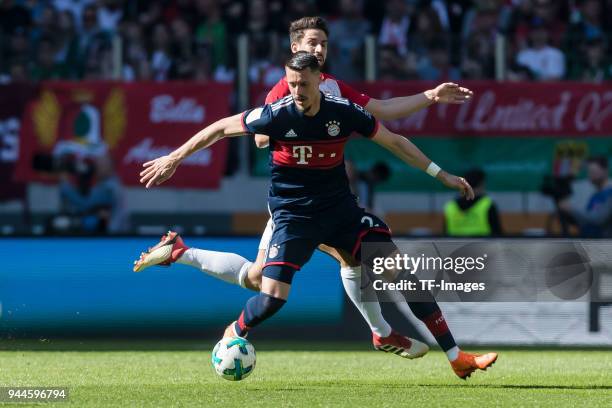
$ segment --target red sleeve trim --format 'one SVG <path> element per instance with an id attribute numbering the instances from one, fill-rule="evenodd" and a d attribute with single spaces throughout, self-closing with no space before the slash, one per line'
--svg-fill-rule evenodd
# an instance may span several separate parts
<path id="1" fill-rule="evenodd" d="M 250 134 L 254 132 L 252 132 L 246 127 L 245 120 L 245 116 L 247 112 L 248 111 L 244 111 L 241 115 L 241 124 L 244 132 Z"/>

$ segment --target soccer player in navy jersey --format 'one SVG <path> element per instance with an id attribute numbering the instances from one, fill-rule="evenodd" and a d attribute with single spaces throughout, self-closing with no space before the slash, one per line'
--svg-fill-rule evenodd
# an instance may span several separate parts
<path id="1" fill-rule="evenodd" d="M 175 232 L 170 231 L 152 248 L 141 256 L 135 263 L 134 270 L 138 272 L 152 265 L 168 265 L 177 262 L 189 265 L 219 279 L 251 289 L 259 290 L 261 286 L 263 265 L 273 229 L 273 223 L 271 218 L 267 224 L 259 244 L 259 251 L 255 262 L 251 262 L 239 255 L 234 253 L 211 251 L 185 246 L 180 236 Z M 379 100 L 358 92 L 343 82 L 326 73 L 320 73 L 319 89 L 326 94 L 345 97 L 356 104 L 363 106 L 379 119 L 393 119 L 408 115 L 433 103 L 464 103 L 472 94 L 470 90 L 451 83 L 442 84 L 435 88 L 416 95 Z M 375 298 L 374 290 L 366 277 L 362 277 L 360 265 L 352 265 L 334 248 L 321 244 L 318 248 L 334 257 L 341 265 L 340 272 L 343 286 L 348 296 L 361 314 L 371 330 L 374 347 L 379 350 L 399 350 L 404 358 L 412 355 L 409 349 L 414 347 L 409 339 L 393 331 L 383 316 L 379 303 L 363 301 L 361 297 L 371 299 Z M 321 67 L 326 62 L 329 29 L 325 20 L 319 17 L 305 17 L 291 23 L 289 33 L 292 51 L 306 51 L 315 55 Z M 445 331 L 440 329 L 438 314 L 423 315 L 416 313 L 442 346 L 450 359 L 456 358 L 457 352 L 446 342 L 437 339 L 445 339 Z M 290 94 L 287 80 L 283 78 L 271 89 L 266 98 L 266 103 L 271 103 Z M 259 134 L 254 136 L 258 147 L 268 147 L 268 136 Z"/>
<path id="2" fill-rule="evenodd" d="M 319 89 L 320 67 L 316 57 L 307 52 L 299 52 L 292 55 L 286 65 L 287 81 L 291 95 L 276 102 L 218 121 L 199 132 L 174 152 L 144 164 L 145 169 L 141 173 L 141 181 L 147 188 L 162 183 L 172 176 L 182 160 L 200 149 L 208 147 L 221 138 L 258 133 L 271 137 L 271 184 L 268 201 L 274 223 L 274 227 L 264 267 L 260 294 L 249 299 L 238 319 L 226 329 L 226 336 L 245 336 L 251 329 L 276 313 L 286 303 L 294 275 L 309 259 L 318 245 L 325 244 L 335 248 L 353 266 L 359 266 L 361 241 L 390 242 L 390 231 L 383 221 L 359 207 L 350 192 L 344 164 L 343 150 L 349 135 L 354 132 L 370 138 L 410 165 L 428 172 L 448 187 L 460 190 L 467 198 L 473 198 L 473 191 L 465 180 L 445 172 L 432 162 L 413 144 L 403 137 L 390 132 L 362 107 L 346 99 L 322 94 Z M 436 340 L 448 354 L 455 354 L 454 358 L 449 357 L 453 369 L 459 377 L 466 378 L 477 369 L 485 369 L 496 361 L 497 353 L 479 355 L 466 353 L 458 348 L 433 297 L 430 302 L 419 303 L 407 302 L 417 317 L 434 319 Z M 408 349 L 386 350 L 409 354 L 411 350 L 417 358 L 428 350 L 412 339 L 413 344 Z"/>

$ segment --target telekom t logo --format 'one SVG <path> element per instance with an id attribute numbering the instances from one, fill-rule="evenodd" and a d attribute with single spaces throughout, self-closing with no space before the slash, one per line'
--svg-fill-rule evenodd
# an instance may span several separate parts
<path id="1" fill-rule="evenodd" d="M 312 146 L 293 146 L 293 156 L 294 158 L 298 158 L 297 164 L 307 164 L 309 163 L 305 160 L 312 157 Z"/>

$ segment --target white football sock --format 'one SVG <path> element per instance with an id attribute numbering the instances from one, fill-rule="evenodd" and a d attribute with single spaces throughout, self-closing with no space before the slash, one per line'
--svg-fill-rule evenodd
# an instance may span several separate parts
<path id="1" fill-rule="evenodd" d="M 244 281 L 249 268 L 252 263 L 245 258 L 234 253 L 220 252 L 204 250 L 196 248 L 190 248 L 176 261 L 197 268 L 209 275 L 233 284 L 239 285 L 244 287 Z"/>
<path id="2" fill-rule="evenodd" d="M 386 321 L 382 315 L 380 304 L 377 302 L 365 302 L 360 299 L 362 290 L 366 298 L 372 299 L 376 299 L 376 295 L 372 285 L 368 285 L 365 289 L 361 289 L 361 267 L 342 267 L 341 272 L 342 282 L 345 290 L 350 299 L 360 312 L 369 326 L 372 332 L 381 337 L 386 337 L 390 335 L 392 330 L 390 326 Z"/>
<path id="3" fill-rule="evenodd" d="M 454 346 L 446 352 L 446 353 L 448 360 L 452 362 L 458 358 L 459 352 L 460 350 L 458 346 Z"/>

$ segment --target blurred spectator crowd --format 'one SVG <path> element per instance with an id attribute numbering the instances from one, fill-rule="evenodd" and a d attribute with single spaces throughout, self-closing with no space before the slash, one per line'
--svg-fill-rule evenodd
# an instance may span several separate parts
<path id="1" fill-rule="evenodd" d="M 3 82 L 54 79 L 83 79 L 162 80 L 183 79 L 230 81 L 234 80 L 236 65 L 236 39 L 239 34 L 248 33 L 250 54 L 249 75 L 251 81 L 272 84 L 282 76 L 281 64 L 289 49 L 287 30 L 290 21 L 306 15 L 324 15 L 330 23 L 329 71 L 346 81 L 364 79 L 364 41 L 370 34 L 377 40 L 377 75 L 379 79 L 418 79 L 435 80 L 486 79 L 495 77 L 495 57 L 498 34 L 503 34 L 507 40 L 506 47 L 499 48 L 506 63 L 506 78 L 512 80 L 545 80 L 568 79 L 598 82 L 612 78 L 611 46 L 612 0 L 314 0 L 291 1 L 283 0 L 4 0 L 0 2 L 0 77 Z"/>

